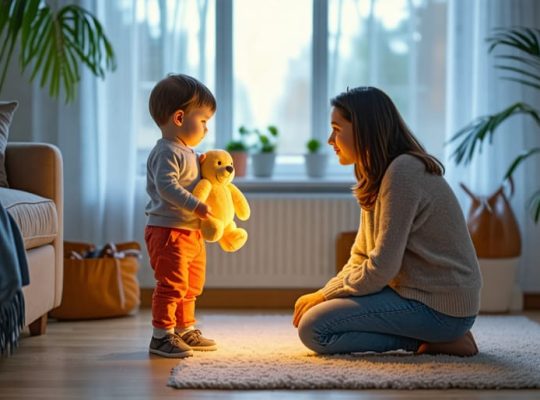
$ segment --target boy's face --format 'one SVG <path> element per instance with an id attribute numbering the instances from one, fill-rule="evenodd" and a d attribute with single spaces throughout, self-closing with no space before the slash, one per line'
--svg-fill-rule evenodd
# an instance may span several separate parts
<path id="1" fill-rule="evenodd" d="M 207 123 L 212 117 L 214 113 L 209 107 L 202 107 L 198 108 L 192 108 L 189 112 L 179 115 L 175 114 L 174 119 L 177 115 L 178 119 L 174 122 L 177 126 L 177 135 L 187 146 L 194 147 L 198 145 L 204 138 L 208 130 Z M 177 120 L 180 124 L 176 123 Z"/>

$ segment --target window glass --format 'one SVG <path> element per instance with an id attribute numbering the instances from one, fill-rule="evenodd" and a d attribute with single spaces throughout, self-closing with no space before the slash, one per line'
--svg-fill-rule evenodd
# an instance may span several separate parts
<path id="1" fill-rule="evenodd" d="M 234 89 L 234 128 L 236 136 L 239 127 L 243 125 L 249 128 L 265 129 L 269 125 L 275 125 L 281 130 L 277 149 L 280 154 L 295 153 L 302 153 L 304 144 L 310 136 L 311 47 L 312 33 L 312 0 L 275 0 L 269 1 L 235 0 L 233 13 Z"/>
<path id="2" fill-rule="evenodd" d="M 134 67 L 137 90 L 135 109 L 140 111 L 140 123 L 137 136 L 138 148 L 147 150 L 152 147 L 161 134 L 148 113 L 148 100 L 152 89 L 157 82 L 169 73 L 184 73 L 199 79 L 214 93 L 215 67 L 215 2 L 211 0 L 186 0 L 180 1 L 166 0 L 137 0 L 132 11 L 133 3 L 124 1 L 116 4 L 126 7 L 126 12 L 134 12 L 134 20 L 136 24 L 135 36 L 133 45 L 136 46 Z M 207 148 L 212 148 L 215 142 L 214 119 L 209 122 L 209 133 L 199 147 L 203 150 Z"/>
<path id="3" fill-rule="evenodd" d="M 431 153 L 442 158 L 444 137 L 445 109 L 446 2 L 439 0 L 329 0 L 329 74 L 328 78 L 329 96 L 334 96 L 350 88 L 358 86 L 375 86 L 383 90 L 393 99 L 405 120 L 419 139 Z"/>
<path id="4" fill-rule="evenodd" d="M 377 86 L 389 94 L 415 134 L 431 153 L 442 159 L 445 121 L 446 27 L 446 0 L 328 0 L 328 30 L 327 43 L 313 43 L 313 0 L 275 0 L 269 1 L 233 0 L 232 4 L 233 94 L 233 131 L 225 134 L 238 138 L 238 127 L 266 129 L 267 125 L 275 125 L 280 129 L 276 175 L 289 174 L 304 176 L 303 155 L 306 141 L 314 134 L 311 126 L 312 82 L 327 84 L 329 98 L 351 87 L 366 85 Z M 132 81 L 137 93 L 130 101 L 137 127 L 137 141 L 140 152 L 139 158 L 145 161 L 147 152 L 159 137 L 159 131 L 148 114 L 148 96 L 156 82 L 170 72 L 187 73 L 201 80 L 215 93 L 216 51 L 216 0 L 121 0 L 104 4 L 131 29 L 130 41 L 117 48 L 118 62 L 133 63 Z M 328 48 L 328 75 L 312 76 L 312 46 Z M 197 150 L 204 151 L 215 146 L 215 118 L 209 123 L 209 134 Z M 330 176 L 351 175 L 351 169 L 338 165 L 336 157 L 330 155 Z M 130 46 L 130 57 L 122 58 L 124 46 Z M 226 143 L 230 136 L 220 141 Z"/>

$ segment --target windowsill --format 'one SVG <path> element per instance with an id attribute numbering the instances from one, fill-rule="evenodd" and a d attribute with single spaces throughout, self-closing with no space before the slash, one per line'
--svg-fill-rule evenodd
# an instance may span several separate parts
<path id="1" fill-rule="evenodd" d="M 270 178 L 257 178 L 252 176 L 240 177 L 235 177 L 233 183 L 241 190 L 246 193 L 266 193 L 270 192 L 289 193 L 351 193 L 351 188 L 355 182 L 344 177 L 318 178 L 309 178 L 301 176 L 286 177 L 277 175 Z M 144 187 L 146 180 L 146 175 L 140 174 L 136 176 Z"/>
<path id="2" fill-rule="evenodd" d="M 351 187 L 355 182 L 349 178 L 341 178 L 337 177 L 327 178 L 310 178 L 303 176 L 275 176 L 267 178 L 259 178 L 247 175 L 246 177 L 235 177 L 234 184 L 245 193 L 265 193 L 269 192 L 292 193 L 351 193 Z"/>

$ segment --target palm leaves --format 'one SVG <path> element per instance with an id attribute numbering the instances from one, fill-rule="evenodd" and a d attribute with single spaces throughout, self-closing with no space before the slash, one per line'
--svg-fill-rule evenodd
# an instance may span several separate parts
<path id="1" fill-rule="evenodd" d="M 513 61 L 519 65 L 497 64 L 496 68 L 518 74 L 518 77 L 505 77 L 502 79 L 518 82 L 540 90 L 540 44 L 540 30 L 536 29 L 522 28 L 508 29 L 510 30 L 500 29 L 496 29 L 494 35 L 486 40 L 490 43 L 489 52 L 492 52 L 497 46 L 508 46 L 517 50 L 524 54 L 516 55 L 505 54 L 496 56 L 497 60 Z M 530 67 L 529 71 L 526 67 Z"/>
<path id="2" fill-rule="evenodd" d="M 490 43 L 489 52 L 499 47 L 515 50 L 514 54 L 506 54 L 496 55 L 497 63 L 495 67 L 510 74 L 503 77 L 503 79 L 519 83 L 535 89 L 540 89 L 540 30 L 518 27 L 507 29 L 496 29 L 493 35 L 486 40 Z M 450 142 L 460 141 L 452 154 L 456 164 L 464 163 L 466 165 L 471 162 L 477 149 L 480 151 L 484 140 L 488 139 L 491 144 L 495 130 L 505 121 L 512 116 L 521 115 L 530 116 L 540 127 L 540 114 L 539 110 L 523 102 L 518 102 L 493 115 L 482 116 L 477 118 L 458 132 L 451 138 Z M 540 154 L 540 148 L 532 148 L 517 156 L 512 163 L 505 174 L 505 179 L 510 178 L 520 164 L 533 155 Z M 533 219 L 537 223 L 540 219 L 540 189 L 531 198 L 529 202 Z"/>
<path id="3" fill-rule="evenodd" d="M 0 91 L 3 86 L 16 43 L 19 39 L 19 58 L 21 70 L 24 72 L 27 68 L 31 70 L 30 82 L 40 75 L 40 87 L 48 85 L 50 97 L 57 98 L 60 94 L 60 87 L 64 88 L 66 102 L 73 101 L 76 95 L 76 88 L 80 79 L 80 64 L 85 65 L 96 76 L 103 78 L 106 70 L 114 70 L 116 66 L 114 52 L 98 20 L 88 11 L 76 5 L 67 5 L 55 11 L 43 0 L 0 0 L 0 42 L 4 43 L 0 47 Z"/>

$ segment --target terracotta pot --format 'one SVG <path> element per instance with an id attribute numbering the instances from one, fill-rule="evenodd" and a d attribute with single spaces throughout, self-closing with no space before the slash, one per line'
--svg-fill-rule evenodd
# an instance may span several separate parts
<path id="1" fill-rule="evenodd" d="M 461 182 L 462 189 L 468 194 L 472 201 L 467 220 L 467 224 L 477 255 L 483 282 L 481 293 L 480 311 L 485 312 L 504 312 L 514 309 L 515 298 L 522 297 L 520 291 L 515 282 L 516 269 L 520 259 L 521 247 L 521 236 L 515 216 L 502 186 L 489 196 L 480 196 L 475 194 Z M 511 193 L 513 193 L 513 180 L 509 178 Z"/>
<path id="2" fill-rule="evenodd" d="M 235 177 L 243 177 L 246 175 L 247 165 L 247 161 L 248 153 L 244 151 L 230 151 L 231 156 L 233 160 L 233 165 L 235 169 Z"/>
<path id="3" fill-rule="evenodd" d="M 521 254 L 521 240 L 520 233 L 516 219 L 504 191 L 503 185 L 491 195 L 487 197 L 476 195 L 461 182 L 462 189 L 471 197 L 472 201 L 471 207 L 468 214 L 467 224 L 478 258 L 507 258 L 516 257 Z M 511 191 L 513 194 L 513 180 L 509 179 Z"/>

